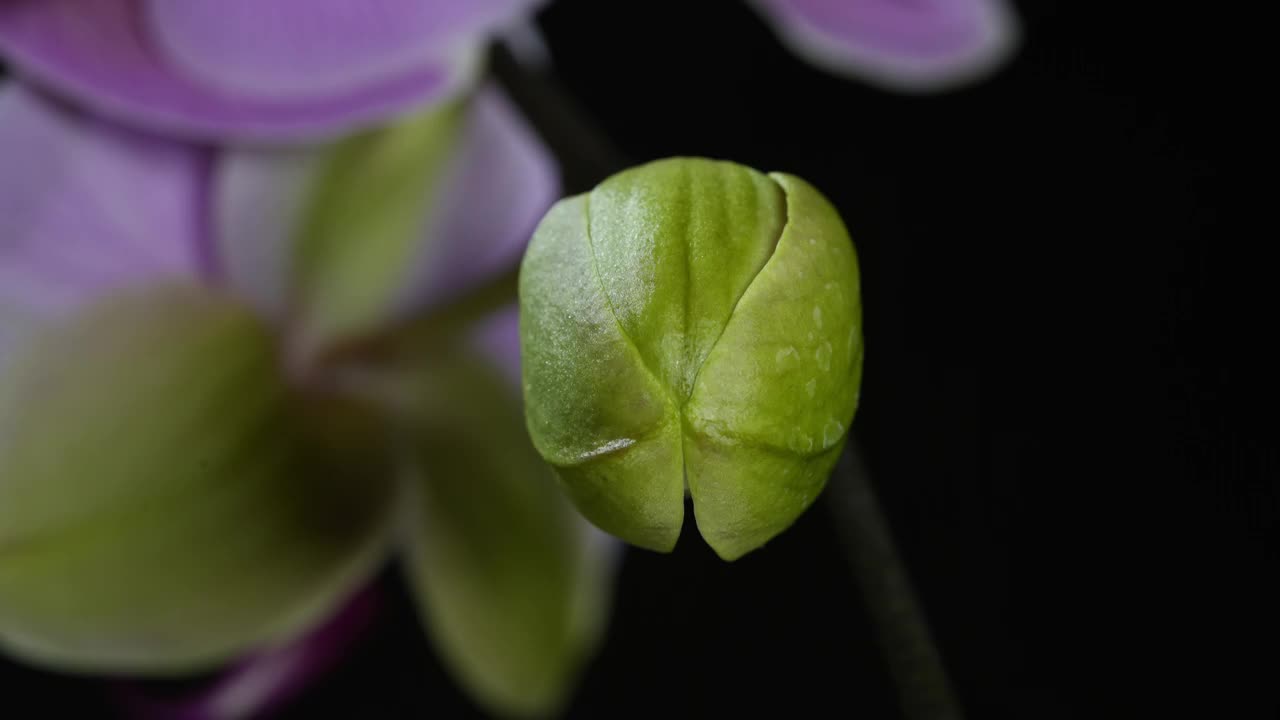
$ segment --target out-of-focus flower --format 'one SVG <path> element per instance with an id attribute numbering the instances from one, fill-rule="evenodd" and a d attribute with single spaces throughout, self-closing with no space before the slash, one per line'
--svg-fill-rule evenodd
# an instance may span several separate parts
<path id="1" fill-rule="evenodd" d="M 502 96 L 491 90 L 326 148 L 214 151 L 136 134 L 54 106 L 25 87 L 0 89 L 0 445 L 0 648 L 31 661 L 73 671 L 159 675 L 205 669 L 282 643 L 327 617 L 381 564 L 389 549 L 398 549 L 433 640 L 459 681 L 492 710 L 534 715 L 556 707 L 600 631 L 606 584 L 600 541 L 565 501 L 526 438 L 514 382 L 514 308 L 476 325 L 466 290 L 514 265 L 537 218 L 557 195 L 551 162 Z"/>
<path id="2" fill-rule="evenodd" d="M 772 22 L 784 41 L 808 60 L 837 72 L 850 74 L 892 89 L 921 91 L 934 90 L 976 79 L 995 68 L 1016 47 L 1017 24 L 1005 0 L 749 0 Z"/>
<path id="3" fill-rule="evenodd" d="M 24 77 L 66 95 L 104 115 L 148 129 L 209 139 L 291 139 L 333 136 L 451 97 L 471 82 L 486 35 L 530 9 L 537 0 L 180 0 L 5 0 L 0 3 L 0 53 Z"/>

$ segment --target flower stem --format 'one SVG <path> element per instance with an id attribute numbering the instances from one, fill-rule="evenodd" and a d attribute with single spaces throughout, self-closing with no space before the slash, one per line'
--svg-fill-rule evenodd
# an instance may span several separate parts
<path id="1" fill-rule="evenodd" d="M 864 464 L 851 441 L 826 490 L 826 499 L 847 558 L 859 582 L 865 603 L 872 618 L 891 675 L 896 685 L 903 716 L 909 720 L 961 720 L 963 715 L 905 566 Z"/>
<path id="2" fill-rule="evenodd" d="M 490 59 L 491 68 L 506 92 L 520 108 L 560 163 L 565 194 L 572 195 L 588 191 L 609 176 L 627 168 L 630 164 L 605 133 L 598 128 L 577 101 L 548 73 L 531 70 L 520 65 L 513 54 L 500 45 L 495 47 Z"/>

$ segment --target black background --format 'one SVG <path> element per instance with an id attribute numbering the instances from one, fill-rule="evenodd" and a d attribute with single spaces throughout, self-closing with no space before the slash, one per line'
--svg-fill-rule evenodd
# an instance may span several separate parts
<path id="1" fill-rule="evenodd" d="M 1272 372 L 1258 354 L 1275 322 L 1262 322 L 1266 269 L 1241 255 L 1242 243 L 1273 241 L 1266 230 L 1233 229 L 1228 162 L 1242 148 L 1243 83 L 1231 54 L 1230 20 L 1163 2 L 1157 15 L 1123 3 L 1021 3 L 1025 43 L 1016 61 L 981 87 L 915 98 L 883 92 L 814 70 L 782 50 L 761 21 L 738 2 L 560 0 L 542 18 L 559 80 L 599 128 L 633 162 L 680 154 L 718 157 L 808 178 L 840 207 L 861 254 L 869 354 L 856 433 L 970 718 L 1280 717 L 1276 576 L 1277 476 L 1274 423 L 1243 420 L 1269 408 L 1255 382 Z M 788 534 L 733 565 L 722 564 L 691 534 L 670 557 L 632 550 L 621 569 L 611 632 L 571 711 L 577 717 L 789 715 L 895 718 L 892 689 L 826 510 L 819 504 Z M 393 575 L 387 578 L 386 612 L 376 629 L 328 681 L 294 706 L 287 717 L 452 717 L 478 714 L 443 676 Z M 1 703 L 32 702 L 42 715 L 100 716 L 101 685 L 0 664 Z"/>

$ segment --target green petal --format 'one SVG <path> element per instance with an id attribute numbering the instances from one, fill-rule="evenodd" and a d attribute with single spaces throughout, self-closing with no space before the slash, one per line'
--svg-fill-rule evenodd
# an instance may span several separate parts
<path id="1" fill-rule="evenodd" d="M 430 218 L 437 188 L 449 169 L 466 112 L 465 104 L 455 103 L 417 115 L 395 125 L 354 136 L 329 149 L 317 164 L 294 246 L 298 253 L 296 287 L 301 297 L 303 346 L 310 349 L 341 335 L 366 332 L 385 321 L 406 285 Z"/>
<path id="2" fill-rule="evenodd" d="M 391 488 L 382 431 L 354 408 L 334 400 L 297 397 L 283 381 L 271 336 L 246 310 L 202 290 L 167 288 L 109 298 L 38 337 L 0 377 L 0 645 L 33 661 L 81 671 L 161 673 L 195 671 L 291 634 L 319 619 L 374 568 L 384 550 Z"/>
<path id="3" fill-rule="evenodd" d="M 788 527 L 820 492 L 844 442 L 857 402 L 862 360 L 858 269 L 852 245 L 838 214 L 811 186 L 787 175 L 767 176 L 734 164 L 681 157 L 650 164 L 612 176 L 589 194 L 564 201 L 543 220 L 534 237 L 521 272 L 522 346 L 529 431 L 539 452 L 555 467 L 581 512 L 602 528 L 644 547 L 669 551 L 679 534 L 686 485 L 692 496 L 699 530 L 724 559 L 735 559 Z"/>
<path id="4" fill-rule="evenodd" d="M 432 640 L 462 685 L 492 711 L 504 716 L 539 717 L 554 714 L 566 701 L 584 661 L 597 644 L 602 630 L 608 590 L 602 537 L 582 521 L 557 488 L 554 477 L 530 445 L 524 429 L 518 391 L 472 355 L 438 350 L 431 362 L 418 368 L 422 379 L 417 389 L 413 441 L 420 470 L 408 508 L 408 570 Z"/>

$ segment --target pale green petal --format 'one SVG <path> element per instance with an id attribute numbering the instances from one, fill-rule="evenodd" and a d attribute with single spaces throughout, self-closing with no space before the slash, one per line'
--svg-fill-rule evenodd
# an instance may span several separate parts
<path id="1" fill-rule="evenodd" d="M 215 239 L 226 286 L 289 331 L 292 356 L 306 362 L 340 344 L 349 348 L 402 323 L 413 323 L 516 267 L 535 223 L 559 195 L 556 163 L 512 103 L 495 86 L 487 86 L 463 99 L 329 145 L 282 148 L 239 147 L 220 152 L 215 170 Z"/>
<path id="2" fill-rule="evenodd" d="M 194 288 L 164 288 L 109 298 L 36 338 L 0 378 L 0 646 L 32 661 L 80 671 L 158 673 L 194 671 L 295 632 L 322 617 L 375 567 L 384 550 L 391 486 L 385 462 L 384 432 L 355 408 L 335 400 L 299 397 L 285 385 L 271 337 L 250 313 L 225 299 Z"/>
<path id="3" fill-rule="evenodd" d="M 419 464 L 407 518 L 409 545 L 406 561 L 429 634 L 460 683 L 483 705 L 502 716 L 537 717 L 554 714 L 568 698 L 582 665 L 599 641 L 609 587 L 601 536 L 581 519 L 561 494 L 552 474 L 530 445 L 524 428 L 518 390 L 473 355 L 441 353 L 418 369 L 423 375 L 412 416 L 416 422 L 413 444 Z"/>
<path id="4" fill-rule="evenodd" d="M 303 347 L 308 350 L 344 334 L 366 332 L 387 321 L 412 275 L 415 260 L 426 232 L 441 181 L 447 176 L 466 113 L 466 106 L 452 103 L 384 128 L 353 136 L 327 151 L 315 167 L 294 244 L 297 253 L 295 287 L 300 296 Z"/>

